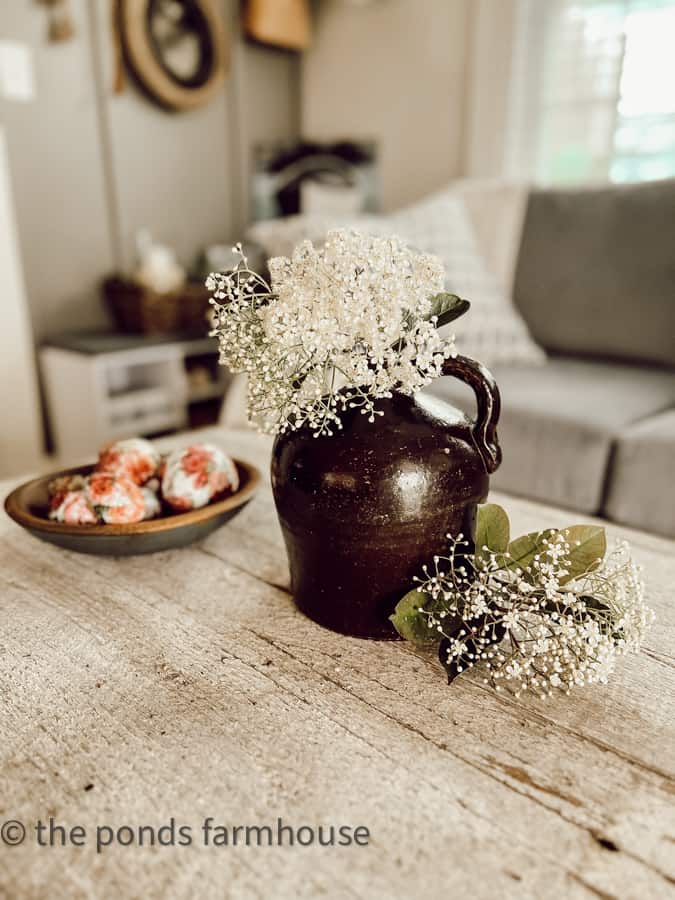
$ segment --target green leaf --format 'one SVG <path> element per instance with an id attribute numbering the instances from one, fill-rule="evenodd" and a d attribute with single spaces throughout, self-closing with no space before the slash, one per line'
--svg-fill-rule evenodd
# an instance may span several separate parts
<path id="1" fill-rule="evenodd" d="M 511 542 L 508 548 L 509 559 L 505 567 L 512 571 L 518 568 L 525 570 L 530 566 L 535 556 L 545 550 L 543 541 L 549 541 L 562 532 L 570 546 L 566 567 L 569 574 L 559 579 L 561 586 L 595 568 L 604 557 L 606 552 L 606 535 L 603 527 L 591 525 L 576 525 L 561 530 L 547 529 L 542 532 L 533 532 L 522 536 Z"/>
<path id="2" fill-rule="evenodd" d="M 560 579 L 560 584 L 565 584 L 597 568 L 600 563 L 604 558 L 606 553 L 606 535 L 605 530 L 602 526 L 588 525 L 576 525 L 562 530 L 566 540 L 570 545 L 570 549 L 566 567 L 569 571 L 567 575 Z"/>
<path id="3" fill-rule="evenodd" d="M 428 626 L 428 617 L 418 610 L 429 606 L 431 598 L 428 594 L 415 589 L 407 593 L 398 603 L 393 614 L 389 618 L 401 637 L 416 644 L 420 644 L 432 642 L 437 643 L 441 636 Z"/>
<path id="4" fill-rule="evenodd" d="M 484 557 L 488 555 L 483 546 L 496 553 L 502 554 L 506 552 L 509 544 L 510 526 L 508 515 L 502 507 L 496 504 L 486 504 L 478 506 L 475 544 L 477 556 Z"/>
<path id="5" fill-rule="evenodd" d="M 458 318 L 462 315 L 467 312 L 470 307 L 469 301 L 463 299 L 453 294 L 444 292 L 436 295 L 431 299 L 432 308 L 428 318 L 437 316 L 436 327 L 438 328 Z"/>
<path id="6" fill-rule="evenodd" d="M 515 539 L 508 545 L 509 561 L 504 566 L 512 571 L 518 568 L 525 570 L 530 566 L 535 556 L 544 549 L 543 542 L 551 538 L 557 533 L 557 529 L 547 529 L 541 532 L 531 532 Z"/>

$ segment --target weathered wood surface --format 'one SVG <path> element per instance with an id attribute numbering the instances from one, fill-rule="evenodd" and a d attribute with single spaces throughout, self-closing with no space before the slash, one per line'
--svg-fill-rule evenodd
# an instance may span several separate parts
<path id="1" fill-rule="evenodd" d="M 9 898 L 199 898 L 594 897 L 660 898 L 675 894 L 674 731 L 674 544 L 610 526 L 610 534 L 629 536 L 640 559 L 657 617 L 642 654 L 623 660 L 612 683 L 546 701 L 496 695 L 472 672 L 448 687 L 436 661 L 406 645 L 348 639 L 322 630 L 295 611 L 288 590 L 287 567 L 268 486 L 241 515 L 198 546 L 146 558 L 108 559 L 71 554 L 33 540 L 5 517 L 0 520 L 0 821 L 19 819 L 30 829 L 22 846 L 0 846 L 0 895 Z M 200 824 L 207 815 L 228 826 L 266 823 L 365 825 L 372 836 L 368 847 L 200 847 Z M 193 828 L 194 844 L 188 847 L 109 847 L 98 855 L 90 839 L 97 825 L 162 825 L 172 818 Z M 517 532 L 570 522 L 575 516 L 509 497 L 505 502 Z M 59 824 L 85 826 L 87 845 L 79 848 L 37 847 L 31 824 L 51 817 Z M 225 447 L 266 469 L 270 442 L 250 432 L 216 433 Z"/>

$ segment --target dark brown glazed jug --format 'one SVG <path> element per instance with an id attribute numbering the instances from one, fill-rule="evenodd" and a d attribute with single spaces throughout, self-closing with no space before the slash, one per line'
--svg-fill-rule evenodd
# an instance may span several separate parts
<path id="1" fill-rule="evenodd" d="M 289 558 L 292 593 L 299 608 L 317 623 L 345 634 L 368 638 L 391 639 L 397 636 L 389 618 L 398 600 L 413 586 L 413 577 L 422 575 L 422 566 L 436 555 L 447 555 L 447 533 L 474 539 L 477 504 L 487 497 L 490 475 L 502 460 L 496 430 L 500 407 L 499 393 L 491 374 L 478 362 L 459 356 L 444 363 L 444 374 L 455 376 L 470 385 L 477 398 L 477 419 L 473 423 L 463 413 L 435 397 L 397 395 L 376 405 L 384 414 L 371 423 L 358 409 L 342 414 L 343 429 L 329 436 L 315 438 L 307 428 L 280 435 L 274 445 L 272 463 L 273 492 Z"/>

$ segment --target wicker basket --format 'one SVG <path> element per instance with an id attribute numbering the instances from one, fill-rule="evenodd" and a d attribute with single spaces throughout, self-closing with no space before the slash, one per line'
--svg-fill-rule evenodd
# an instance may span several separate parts
<path id="1" fill-rule="evenodd" d="M 125 333 L 156 334 L 184 332 L 204 333 L 208 329 L 207 316 L 209 308 L 209 293 L 202 284 L 189 282 L 178 290 L 160 294 L 136 282 L 118 277 L 110 277 L 104 281 L 103 288 L 104 297 L 118 328 Z"/>

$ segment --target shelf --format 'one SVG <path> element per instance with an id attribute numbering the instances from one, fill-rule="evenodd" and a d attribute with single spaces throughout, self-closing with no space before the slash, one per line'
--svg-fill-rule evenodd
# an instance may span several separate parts
<path id="1" fill-rule="evenodd" d="M 227 390 L 227 382 L 217 382 L 189 390 L 187 396 L 187 403 L 190 404 L 224 396 Z"/>
<path id="2" fill-rule="evenodd" d="M 164 429 L 179 427 L 184 420 L 183 402 L 173 396 L 170 391 L 163 387 L 154 387 L 128 391 L 109 397 L 105 411 L 110 429 L 118 433 L 137 433 L 144 434 Z"/>
<path id="3" fill-rule="evenodd" d="M 111 422 L 109 426 L 109 439 L 113 440 L 138 436 L 145 436 L 162 432 L 172 432 L 185 427 L 185 422 L 175 413 L 168 414 L 164 413 L 151 416 L 147 416 L 143 420 Z"/>
<path id="4" fill-rule="evenodd" d="M 122 414 L 138 409 L 146 409 L 158 406 L 174 406 L 179 398 L 173 398 L 165 387 L 159 386 L 155 387 L 144 387 L 121 391 L 109 394 L 106 405 L 113 414 Z"/>
<path id="5" fill-rule="evenodd" d="M 101 355 L 125 352 L 172 345 L 178 347 L 185 356 L 199 353 L 218 353 L 217 341 L 205 334 L 138 335 L 113 332 L 77 332 L 53 336 L 48 341 L 46 345 L 87 355 Z"/>

